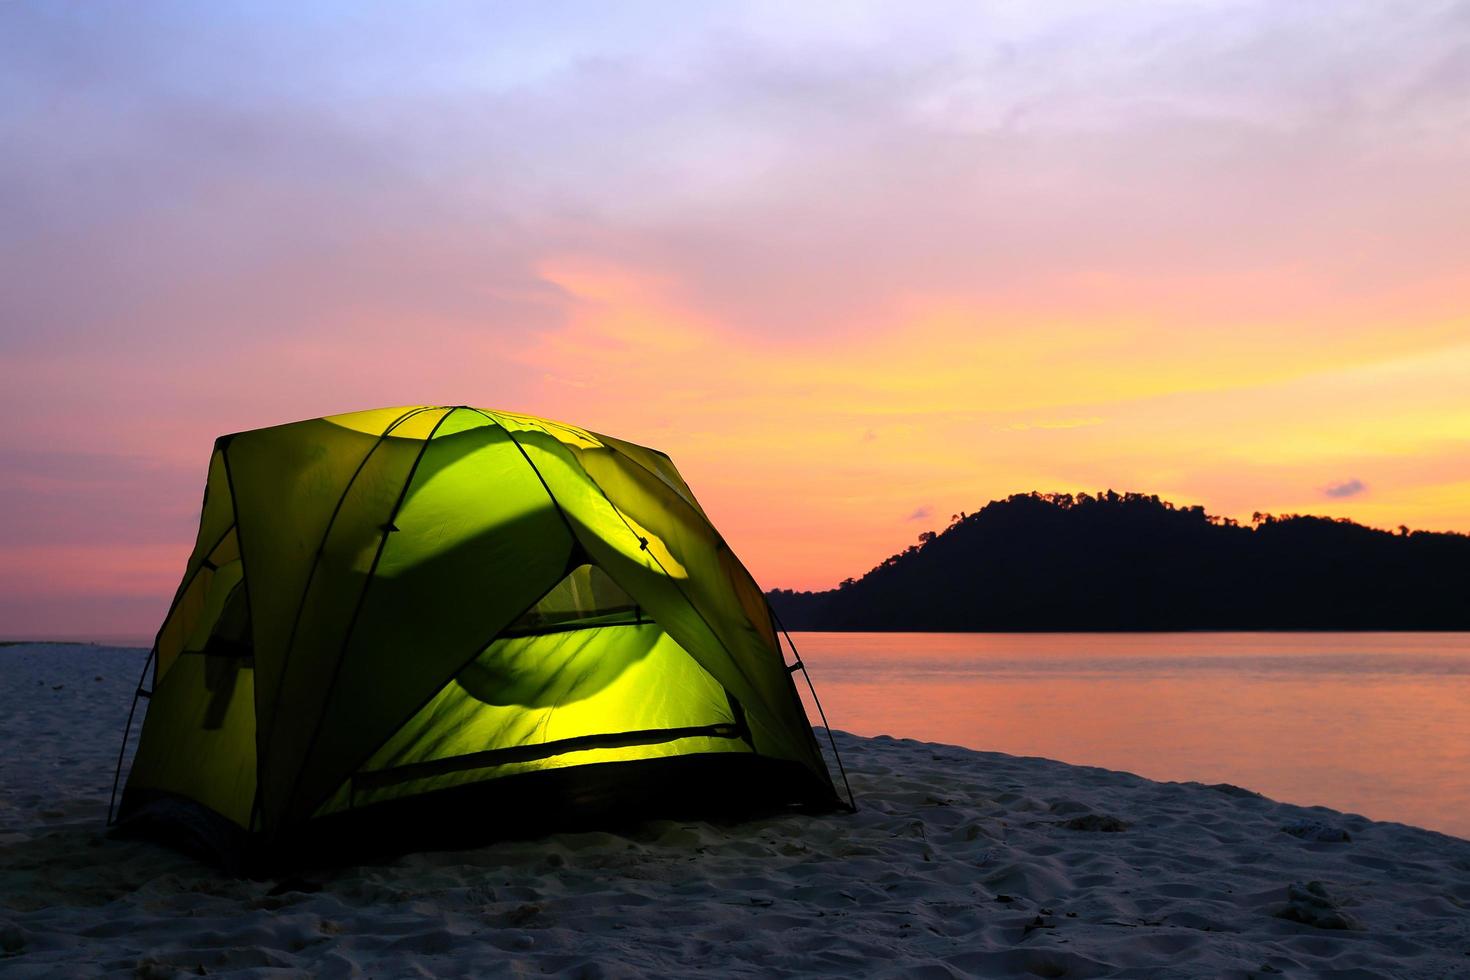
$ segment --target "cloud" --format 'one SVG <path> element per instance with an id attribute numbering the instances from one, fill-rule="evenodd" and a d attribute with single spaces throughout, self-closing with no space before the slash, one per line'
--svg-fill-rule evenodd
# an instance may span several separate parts
<path id="1" fill-rule="evenodd" d="M 1264 3 L 1137 6 L 1126 12 L 1052 2 L 981 14 L 970 5 L 799 17 L 756 3 L 717 14 L 636 8 L 599 18 L 491 14 L 451 3 L 430 16 L 256 17 L 191 5 L 73 18 L 13 4 L 0 12 L 1 97 L 16 107 L 11 153 L 0 161 L 0 255 L 15 244 L 0 285 L 30 346 L 225 331 L 244 344 L 300 331 L 363 329 L 345 310 L 422 319 L 425 311 L 501 336 L 554 323 L 563 304 L 537 292 L 533 269 L 549 251 L 588 251 L 668 271 L 690 301 L 744 334 L 839 334 L 920 294 L 1064 311 L 1080 298 L 1095 308 L 1180 313 L 1185 328 L 1235 332 L 1242 314 L 1311 294 L 1392 290 L 1400 276 L 1456 276 L 1467 258 L 1454 200 L 1460 200 L 1458 26 L 1447 9 L 1406 13 L 1363 3 L 1340 14 L 1341 42 L 1314 18 Z M 1397 175 L 1394 207 L 1380 205 L 1385 172 Z"/>
<path id="2" fill-rule="evenodd" d="M 1462 439 L 1470 406 L 1455 384 L 1470 354 L 1448 361 L 1437 348 L 1464 335 L 1462 271 L 1469 264 L 1465 6 L 1343 0 L 1328 31 L 1314 8 L 1269 0 L 981 5 L 624 4 L 590 16 L 554 6 L 448 1 L 407 17 L 391 5 L 340 10 L 159 2 L 146 6 L 0 4 L 0 215 L 0 408 L 13 420 L 0 457 L 0 538 L 25 547 L 146 545 L 188 535 L 210 440 L 218 433 L 368 406 L 467 401 L 561 417 L 671 450 L 753 570 L 777 584 L 822 587 L 892 551 L 891 521 L 925 498 L 944 514 L 1022 489 L 1130 485 L 1214 503 L 1228 490 L 1238 513 L 1309 505 L 1273 496 L 1281 486 L 1350 498 L 1339 511 L 1464 526 L 1464 454 L 1430 455 L 1430 439 Z M 1350 470 L 1388 494 L 1321 491 L 1314 474 Z M 1368 364 L 1347 397 L 1307 398 Z M 612 266 L 631 286 L 578 270 Z M 60 583 L 94 560 L 76 550 Z M 1426 467 L 1416 484 L 1403 477 L 1409 459 Z"/>
<path id="3" fill-rule="evenodd" d="M 1367 485 L 1357 478 L 1353 478 L 1346 481 L 1329 485 L 1323 489 L 1324 495 L 1331 498 L 1345 498 L 1357 496 L 1367 490 Z"/>
<path id="4" fill-rule="evenodd" d="M 933 515 L 933 507 L 930 505 L 921 505 L 910 513 L 907 520 L 912 521 L 921 520 L 929 518 Z"/>

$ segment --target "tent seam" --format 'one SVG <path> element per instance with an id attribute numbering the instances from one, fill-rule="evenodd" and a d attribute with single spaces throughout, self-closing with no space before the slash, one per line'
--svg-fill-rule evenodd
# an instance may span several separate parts
<path id="1" fill-rule="evenodd" d="M 505 625 L 497 629 L 494 635 L 476 646 L 473 653 L 459 665 L 446 681 L 446 685 L 493 644 L 505 636 L 505 629 L 518 620 L 537 605 L 560 582 L 559 578 L 544 592 L 540 594 Z M 366 751 L 352 767 L 346 779 L 350 781 L 360 766 L 371 760 L 373 756 L 397 734 L 397 729 L 390 732 Z M 442 691 L 445 685 L 441 685 L 419 702 L 409 714 L 407 720 L 411 720 L 429 705 Z"/>
<path id="2" fill-rule="evenodd" d="M 233 520 L 203 555 L 203 559 L 190 571 L 186 569 L 186 575 L 178 588 L 158 630 L 142 669 L 133 696 L 119 751 L 108 808 L 107 825 L 112 825 L 117 792 L 121 779 L 121 771 L 138 699 L 150 665 L 154 663 L 162 635 L 178 608 L 184 596 L 197 578 L 205 563 L 235 527 L 238 521 Z M 205 500 L 201 501 L 200 521 L 202 527 L 209 486 L 206 478 Z M 236 518 L 233 489 L 227 480 L 227 488 L 231 495 L 231 517 Z M 216 450 L 224 463 L 225 448 L 216 439 Z M 156 690 L 159 678 L 155 667 L 153 686 Z"/>
<path id="3" fill-rule="evenodd" d="M 731 722 L 663 728 L 593 733 L 540 742 L 525 742 L 512 746 L 440 757 L 379 769 L 358 771 L 347 778 L 353 785 L 379 783 L 364 788 L 375 789 L 410 781 L 434 778 L 438 776 L 488 769 L 581 752 L 638 745 L 655 745 L 692 738 L 740 739 L 738 726 Z M 473 782 L 489 781 L 519 774 L 508 773 Z M 388 781 L 393 774 L 401 774 L 406 770 L 423 775 L 403 775 Z M 488 761 L 497 758 L 505 761 Z"/>
<path id="4" fill-rule="evenodd" d="M 738 659 L 725 643 L 708 619 L 693 601 L 674 576 L 669 574 L 652 550 L 647 549 L 643 538 L 635 531 L 622 511 L 610 498 L 601 486 L 574 457 L 573 460 L 591 485 L 597 488 L 599 493 L 629 531 L 640 544 L 640 550 L 644 550 L 660 571 L 674 586 L 689 608 L 693 611 L 722 649 L 733 666 L 750 685 L 752 689 L 758 689 L 751 679 L 741 667 Z M 557 439 L 539 420 L 529 420 L 536 424 L 552 439 Z M 536 468 L 522 448 L 522 455 L 533 469 Z M 512 441 L 520 446 L 514 435 L 507 429 Z M 752 751 L 754 755 L 761 756 L 752 743 Z M 536 470 L 539 478 L 541 472 Z M 552 493 L 548 486 L 548 494 Z M 779 657 L 779 651 L 775 651 Z"/>
<path id="5" fill-rule="evenodd" d="M 468 410 L 477 413 L 500 428 L 516 447 L 524 462 L 530 467 L 545 491 L 570 535 L 574 548 L 578 543 L 577 535 L 568 517 L 539 469 L 529 457 L 514 435 L 493 412 L 488 413 L 481 409 L 469 406 L 463 406 Z"/>
<path id="6" fill-rule="evenodd" d="M 462 406 L 449 407 L 428 433 L 406 476 L 405 480 L 381 534 L 379 544 L 361 590 L 351 619 L 347 625 L 333 671 L 320 703 L 321 709 L 310 740 L 298 766 L 290 789 L 283 800 L 282 813 L 293 802 L 324 725 L 326 710 L 331 701 L 349 647 L 368 592 L 374 580 L 394 522 L 405 500 L 421 462 L 438 429 Z"/>
<path id="7" fill-rule="evenodd" d="M 723 542 L 723 538 L 713 526 L 691 489 L 686 486 L 687 496 L 662 475 L 616 447 L 605 442 L 603 446 L 614 454 L 647 473 L 660 483 L 674 492 L 677 499 L 715 530 L 717 539 Z"/>
<path id="8" fill-rule="evenodd" d="M 240 530 L 239 513 L 239 502 L 233 480 L 233 474 L 228 451 L 235 437 L 231 435 L 220 450 L 227 484 L 231 499 L 231 508 L 241 566 L 241 584 L 245 591 L 247 621 L 250 625 L 252 638 L 257 635 L 254 618 L 254 607 L 250 592 L 249 567 L 246 557 L 244 537 Z M 260 788 L 260 757 L 257 750 L 256 767 L 256 783 L 250 812 L 247 818 L 247 830 L 253 827 L 259 806 Z M 258 733 L 258 709 L 255 719 Z"/>
<path id="9" fill-rule="evenodd" d="M 195 581 L 209 559 L 224 541 L 232 530 L 236 530 L 236 524 L 232 521 L 204 554 L 204 558 L 187 574 L 167 612 L 160 627 L 155 636 L 151 653 L 156 653 L 164 630 L 172 619 L 183 597 Z M 155 673 L 154 682 L 156 686 L 158 679 Z"/>
<path id="10" fill-rule="evenodd" d="M 302 589 L 283 654 L 277 683 L 272 696 L 271 714 L 273 720 L 278 709 L 290 659 L 308 596 L 328 540 L 347 496 L 366 465 L 392 432 L 401 424 L 418 414 L 432 410 L 432 406 L 422 406 L 403 413 L 389 423 L 364 456 L 345 485 L 325 526 Z M 267 750 L 272 740 L 273 730 L 267 733 L 263 742 L 259 737 L 260 706 L 258 696 L 255 714 L 257 726 L 257 806 L 261 787 L 265 781 L 260 778 L 260 771 L 268 755 Z M 260 695 L 260 688 L 257 684 L 256 693 Z"/>

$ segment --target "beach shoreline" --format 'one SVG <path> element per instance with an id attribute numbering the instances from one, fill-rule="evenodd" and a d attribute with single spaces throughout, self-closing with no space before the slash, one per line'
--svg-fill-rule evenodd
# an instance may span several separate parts
<path id="1" fill-rule="evenodd" d="M 857 814 L 782 815 L 737 824 L 655 820 L 630 829 L 499 842 L 471 850 L 426 852 L 269 882 L 233 878 L 157 844 L 109 837 L 103 825 L 121 728 L 141 658 L 105 647 L 18 646 L 0 650 L 8 671 L 0 696 L 0 730 L 10 747 L 0 765 L 0 974 L 11 976 L 177 976 L 194 975 L 687 977 L 706 976 L 1457 977 L 1470 973 L 1470 841 L 1396 823 L 1274 801 L 1234 786 L 1155 782 L 1127 773 L 895 738 L 835 734 L 860 807 Z"/>

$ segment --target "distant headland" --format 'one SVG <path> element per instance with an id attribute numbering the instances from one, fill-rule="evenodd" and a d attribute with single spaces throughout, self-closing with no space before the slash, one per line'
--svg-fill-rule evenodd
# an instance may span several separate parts
<path id="1" fill-rule="evenodd" d="M 1470 630 L 1470 534 L 1399 530 L 1395 533 L 1323 516 L 1255 514 L 1250 525 L 1207 514 L 1201 506 L 1177 506 L 1154 495 L 1108 491 L 1095 495 L 1026 493 L 991 502 L 974 514 L 956 514 L 945 531 L 920 534 L 920 542 L 892 556 L 862 576 L 824 593 L 774 589 L 767 597 L 786 628 L 796 630 L 969 631 L 1257 629 Z"/>

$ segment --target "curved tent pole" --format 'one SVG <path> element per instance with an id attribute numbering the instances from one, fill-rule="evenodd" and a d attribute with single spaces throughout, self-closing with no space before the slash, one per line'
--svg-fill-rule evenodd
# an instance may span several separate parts
<path id="1" fill-rule="evenodd" d="M 712 635 L 734 662 L 735 660 L 719 635 L 705 617 L 703 613 L 678 583 L 676 579 L 667 572 L 657 558 L 647 547 L 647 543 L 629 523 L 627 518 L 595 479 L 583 468 L 582 472 L 586 475 L 590 483 L 595 487 L 612 510 L 639 542 L 641 549 L 647 552 L 649 557 L 665 576 L 673 582 L 675 588 L 690 607 L 703 622 Z M 788 670 L 800 669 L 806 681 L 827 732 L 829 741 L 848 796 L 847 806 L 850 812 L 857 812 L 855 799 L 833 737 L 813 684 L 788 631 L 780 623 L 773 609 L 767 600 L 766 607 L 774 622 L 780 629 L 797 660 L 796 665 Z M 541 480 L 560 512 L 560 505 L 536 466 L 530 459 L 513 432 L 495 417 L 498 413 L 487 413 L 479 409 L 470 409 L 488 417 L 499 424 L 520 451 L 526 462 Z M 551 439 L 557 439 L 546 427 L 542 420 L 534 421 Z"/>
<path id="2" fill-rule="evenodd" d="M 850 812 L 857 812 L 855 797 L 852 790 L 833 735 L 811 678 L 789 632 L 768 600 L 766 606 L 776 628 L 780 630 L 792 652 L 796 662 L 788 667 L 788 671 L 793 673 L 799 670 L 806 682 L 828 738 L 829 743 L 848 797 L 847 805 Z"/>
<path id="3" fill-rule="evenodd" d="M 335 691 L 358 621 L 388 542 L 390 533 L 399 530 L 394 523 L 405 502 L 421 463 L 439 429 L 462 406 L 449 406 L 427 434 L 406 474 L 404 482 L 389 513 L 387 522 L 381 526 L 379 542 L 358 595 L 351 619 L 347 623 L 331 674 L 318 709 L 319 713 L 282 806 L 283 814 L 296 800 L 296 795 L 321 735 L 327 708 Z"/>
<path id="4" fill-rule="evenodd" d="M 107 826 L 114 824 L 114 811 L 121 770 L 132 725 L 139 697 L 151 697 L 151 692 L 145 692 L 143 686 L 148 670 L 154 659 L 157 651 L 156 642 L 145 661 L 133 696 L 118 755 L 107 815 Z"/>
<path id="5" fill-rule="evenodd" d="M 116 799 L 122 765 L 139 696 L 151 699 L 153 691 L 144 691 L 143 684 L 147 677 L 149 667 L 155 661 L 163 633 L 185 595 L 202 569 L 206 567 L 214 568 L 211 557 L 231 532 L 237 530 L 237 521 L 232 519 L 228 526 L 204 554 L 204 560 L 189 571 L 187 567 L 185 576 L 178 588 L 158 630 L 148 656 L 145 660 L 139 680 L 136 686 L 120 747 L 109 803 L 107 818 L 107 827 L 113 825 Z M 217 438 L 214 452 L 222 452 Z M 208 485 L 206 481 L 205 499 L 207 503 Z M 154 683 L 155 689 L 159 678 L 155 675 Z M 211 458 L 211 468 L 213 461 L 213 452 Z"/>
<path id="6" fill-rule="evenodd" d="M 346 499 L 357 479 L 373 456 L 397 427 L 417 415 L 444 407 L 442 406 L 421 406 L 404 412 L 388 424 L 361 460 L 345 484 L 323 529 L 322 536 L 305 578 L 302 591 L 282 655 L 280 678 L 272 699 L 272 715 L 278 709 L 285 678 L 285 672 L 315 576 L 337 518 Z M 257 726 L 256 745 L 257 764 L 255 793 L 251 813 L 252 828 L 260 810 L 261 787 L 263 783 L 261 762 L 268 754 L 270 735 L 268 731 L 263 743 Z M 227 466 L 226 477 L 230 487 L 232 507 L 238 524 L 238 503 L 235 498 L 231 472 Z M 261 691 L 257 688 L 254 710 L 258 727 Z M 244 560 L 243 545 L 240 550 L 242 564 Z M 246 587 L 247 605 L 249 600 L 248 581 Z M 253 608 L 251 614 L 253 629 Z"/>
<path id="7" fill-rule="evenodd" d="M 708 619 L 674 576 L 670 575 L 654 553 L 649 549 L 647 539 L 637 532 L 619 506 L 611 500 L 606 491 L 586 470 L 579 461 L 574 459 L 579 469 L 639 544 L 640 548 L 670 582 L 688 606 L 697 616 L 739 672 L 744 675 L 738 660 Z M 500 413 L 490 412 L 486 417 L 492 417 L 521 452 L 524 459 L 540 480 L 565 520 L 565 514 L 538 468 L 525 451 L 513 431 L 505 427 L 498 417 Z M 558 441 L 542 420 L 534 419 L 535 424 L 551 439 Z M 484 411 L 472 409 L 484 415 Z M 576 540 L 575 530 L 572 537 Z M 567 527 L 572 530 L 569 522 Z"/>
<path id="8" fill-rule="evenodd" d="M 526 453 L 515 433 L 504 425 L 499 418 L 495 417 L 496 413 L 488 413 L 482 410 L 468 406 L 447 406 L 445 414 L 435 425 L 424 441 L 424 446 L 410 468 L 407 479 L 400 493 L 399 499 L 393 510 L 395 516 L 412 482 L 413 478 L 424 453 L 439 428 L 453 412 L 461 408 L 475 412 L 498 426 L 506 433 L 510 440 L 518 449 L 526 462 L 541 481 L 549 496 L 564 522 L 568 520 L 555 496 L 547 485 L 539 470 Z M 790 647 L 796 662 L 788 667 L 788 672 L 794 673 L 797 669 L 801 671 L 805 679 L 822 722 L 827 731 L 828 739 L 848 797 L 846 805 L 850 812 L 857 812 L 855 798 L 831 730 L 809 674 L 791 637 L 790 633 L 780 621 L 767 601 L 767 609 L 772 618 L 773 622 L 786 638 L 786 642 Z M 144 690 L 143 683 L 146 679 L 148 670 L 156 658 L 158 651 L 158 644 L 156 639 L 154 645 L 150 650 L 133 697 L 119 752 L 108 810 L 107 822 L 109 826 L 113 824 L 117 792 L 120 781 L 120 772 L 126 753 L 126 747 L 131 730 L 131 726 L 136 713 L 137 702 L 139 697 L 152 698 L 153 691 Z M 631 533 L 637 536 L 637 532 L 627 523 L 627 519 L 622 513 L 621 509 L 614 504 L 607 496 L 606 492 L 597 481 L 591 479 L 589 474 L 589 481 L 602 495 L 611 508 L 614 514 L 621 519 Z M 390 431 L 409 416 L 424 411 L 433 410 L 428 408 L 421 408 L 408 413 L 391 423 L 386 431 L 380 436 L 379 441 L 386 437 Z M 690 605 L 694 612 L 703 620 L 704 618 L 702 611 L 696 606 L 676 581 L 674 585 L 677 590 Z M 704 623 L 716 640 L 723 647 L 723 640 L 707 621 Z M 335 677 L 341 666 L 341 660 L 340 655 L 333 676 L 333 683 L 329 684 L 328 691 L 335 687 Z M 320 734 L 321 719 L 318 719 L 318 724 L 310 744 L 314 746 L 316 736 Z M 650 553 L 650 557 L 657 566 L 667 575 L 667 571 L 662 569 L 662 565 L 658 561 L 657 557 Z M 366 584 L 362 593 L 359 594 L 358 601 L 359 611 L 366 592 Z M 301 778 L 301 772 L 298 772 L 293 785 L 292 795 Z M 373 564 L 374 568 L 369 573 L 369 584 L 377 564 L 376 557 Z M 547 431 L 541 420 L 535 420 L 543 431 Z M 349 627 L 349 637 L 352 627 L 356 622 L 356 613 Z M 386 541 L 382 541 L 379 547 L 378 557 L 381 557 L 382 548 Z M 226 530 L 226 534 L 236 526 L 232 521 L 231 528 Z M 181 587 L 180 594 L 188 583 Z M 180 597 L 176 596 L 175 605 Z M 640 544 L 647 545 L 640 539 Z M 577 536 L 573 534 L 573 541 Z M 307 753 L 310 754 L 310 745 Z M 570 522 L 568 526 L 570 531 Z"/>
<path id="9" fill-rule="evenodd" d="M 767 610 L 772 619 L 773 623 L 785 637 L 787 643 L 791 648 L 793 655 L 796 659 L 796 663 L 788 668 L 789 673 L 800 670 L 806 682 L 812 696 L 813 702 L 816 706 L 824 726 L 827 730 L 830 745 L 841 776 L 848 795 L 848 806 L 851 812 L 856 812 L 855 798 L 853 794 L 837 749 L 823 710 L 809 674 L 806 670 L 804 662 L 791 639 L 789 631 L 781 623 L 769 601 L 766 604 Z M 614 446 L 609 447 L 616 454 L 624 459 L 648 472 L 655 477 L 663 481 L 665 485 L 669 485 L 667 481 L 644 465 L 626 454 L 623 453 Z M 675 495 L 681 500 L 690 505 L 695 512 L 708 523 L 708 518 L 698 506 L 691 501 L 685 498 L 685 495 L 671 486 L 675 491 Z M 723 538 L 720 542 L 728 551 L 728 545 L 724 545 Z M 618 510 L 614 504 L 614 510 Z M 610 498 L 608 503 L 611 505 Z M 619 511 L 619 516 L 622 516 Z"/>

